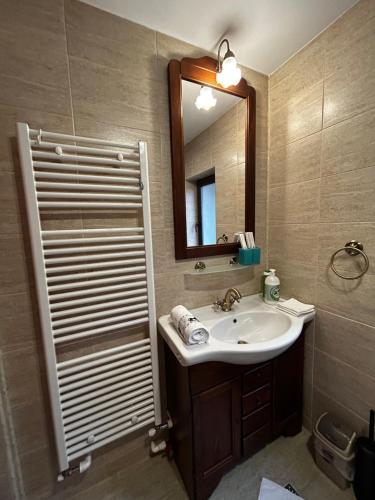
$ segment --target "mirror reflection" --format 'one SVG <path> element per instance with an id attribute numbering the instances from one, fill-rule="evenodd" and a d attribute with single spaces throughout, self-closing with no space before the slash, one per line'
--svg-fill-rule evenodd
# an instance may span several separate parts
<path id="1" fill-rule="evenodd" d="M 182 80 L 182 108 L 184 139 L 186 206 L 187 246 L 222 244 L 235 241 L 235 233 L 245 231 L 245 151 L 246 105 L 245 99 L 188 81 Z"/>

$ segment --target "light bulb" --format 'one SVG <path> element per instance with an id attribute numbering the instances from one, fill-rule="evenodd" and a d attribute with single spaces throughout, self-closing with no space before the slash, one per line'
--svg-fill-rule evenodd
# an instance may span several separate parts
<path id="1" fill-rule="evenodd" d="M 233 85 L 237 85 L 241 79 L 241 71 L 237 64 L 235 57 L 231 56 L 223 59 L 221 71 L 216 73 L 217 82 L 225 88 Z"/>
<path id="2" fill-rule="evenodd" d="M 200 92 L 195 101 L 195 105 L 199 110 L 203 109 L 208 111 L 210 109 L 216 105 L 217 99 L 213 96 L 211 88 L 202 86 L 200 90 Z"/>

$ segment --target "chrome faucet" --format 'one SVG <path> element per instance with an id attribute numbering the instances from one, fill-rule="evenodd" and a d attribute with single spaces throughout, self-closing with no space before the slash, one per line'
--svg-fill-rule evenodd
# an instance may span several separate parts
<path id="1" fill-rule="evenodd" d="M 213 304 L 217 311 L 218 309 L 223 310 L 221 311 L 227 312 L 231 311 L 234 302 L 239 302 L 242 297 L 241 293 L 235 288 L 229 288 L 226 293 L 224 297 L 224 299 L 219 299 Z"/>

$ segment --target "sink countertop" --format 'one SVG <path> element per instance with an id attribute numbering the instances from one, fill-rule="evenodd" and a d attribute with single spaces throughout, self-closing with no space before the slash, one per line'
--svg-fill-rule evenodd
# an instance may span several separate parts
<path id="1" fill-rule="evenodd" d="M 265 304 L 260 295 L 244 296 L 240 302 L 233 304 L 231 312 L 215 311 L 212 305 L 196 308 L 189 310 L 210 330 L 210 338 L 206 344 L 192 345 L 185 345 L 174 326 L 169 315 L 161 316 L 158 321 L 158 330 L 182 366 L 188 366 L 209 361 L 219 361 L 246 364 L 261 362 L 276 356 L 287 349 L 290 345 L 296 341 L 302 330 L 304 323 L 311 321 L 315 317 L 315 312 L 298 317 L 289 314 L 279 310 L 273 305 Z M 273 314 L 277 313 L 287 316 L 292 324 L 289 331 L 271 342 L 266 342 L 240 345 L 236 344 L 226 344 L 218 340 L 211 335 L 211 330 L 222 320 L 246 313 L 254 313 L 260 313 L 267 312 Z M 271 350 L 273 355 L 268 355 Z"/>

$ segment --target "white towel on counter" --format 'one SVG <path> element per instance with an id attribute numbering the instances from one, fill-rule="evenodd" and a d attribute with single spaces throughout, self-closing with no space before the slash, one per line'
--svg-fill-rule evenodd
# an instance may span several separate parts
<path id="1" fill-rule="evenodd" d="M 293 298 L 278 303 L 276 307 L 281 310 L 290 314 L 297 316 L 301 316 L 309 313 L 314 312 L 315 308 L 314 305 L 309 304 L 305 304 Z"/>
<path id="2" fill-rule="evenodd" d="M 202 344 L 207 342 L 209 335 L 209 331 L 197 318 L 182 305 L 178 305 L 172 309 L 170 314 L 172 321 L 184 343 L 188 345 Z"/>

